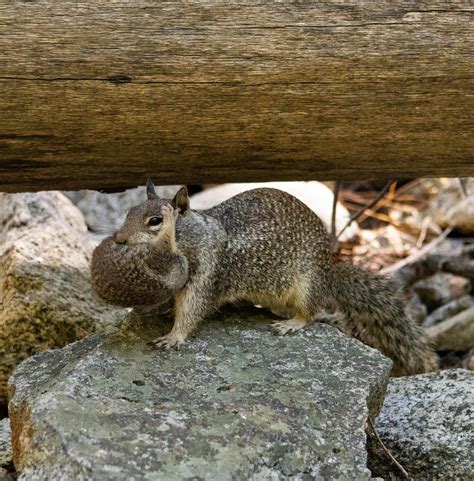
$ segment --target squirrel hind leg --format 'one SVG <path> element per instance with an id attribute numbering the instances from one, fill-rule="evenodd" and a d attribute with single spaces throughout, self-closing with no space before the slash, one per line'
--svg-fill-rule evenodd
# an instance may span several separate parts
<path id="1" fill-rule="evenodd" d="M 337 311 L 333 312 L 329 312 L 325 310 L 320 310 L 313 319 L 313 322 L 319 322 L 330 325 L 336 328 L 343 333 L 350 336 L 353 334 L 347 319 L 341 312 Z"/>
<path id="2" fill-rule="evenodd" d="M 271 324 L 271 329 L 275 335 L 284 335 L 296 332 L 314 323 L 319 322 L 331 325 L 331 326 L 335 327 L 345 334 L 351 335 L 350 328 L 349 330 L 346 318 L 339 312 L 332 313 L 325 310 L 321 310 L 308 317 L 308 316 L 297 315 L 286 320 L 276 321 Z"/>
<path id="3" fill-rule="evenodd" d="M 294 307 L 290 306 L 272 306 L 271 308 L 270 306 L 270 311 L 275 315 L 279 317 L 281 317 L 285 319 L 289 319 L 294 317 L 296 313 Z"/>

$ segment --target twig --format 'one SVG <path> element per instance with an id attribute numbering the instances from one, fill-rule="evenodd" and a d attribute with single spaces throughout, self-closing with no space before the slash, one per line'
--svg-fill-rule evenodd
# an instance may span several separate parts
<path id="1" fill-rule="evenodd" d="M 357 220 L 367 209 L 371 209 L 379 200 L 383 198 L 386 193 L 389 189 L 393 182 L 393 179 L 390 179 L 383 189 L 379 193 L 370 203 L 360 209 L 351 216 L 346 224 L 339 233 L 336 238 L 339 238 L 346 229 L 351 225 L 353 221 Z"/>
<path id="2" fill-rule="evenodd" d="M 416 243 L 416 247 L 417 249 L 421 249 L 426 238 L 427 233 L 429 225 L 431 221 L 431 217 L 426 217 L 422 222 L 420 234 Z"/>
<path id="3" fill-rule="evenodd" d="M 397 189 L 398 185 L 398 181 L 396 180 L 390 185 L 388 193 L 388 201 L 392 202 L 395 196 Z"/>
<path id="4" fill-rule="evenodd" d="M 395 227 L 399 230 L 414 237 L 418 235 L 420 232 L 410 225 L 401 223 L 392 219 L 388 215 L 377 212 L 368 208 L 364 214 L 365 219 L 366 218 L 370 217 L 384 222 Z"/>
<path id="5" fill-rule="evenodd" d="M 332 252 L 336 253 L 338 249 L 338 246 L 336 234 L 336 212 L 339 195 L 341 189 L 342 181 L 336 180 L 334 188 L 334 194 L 332 210 L 331 223 L 331 233 L 330 237 L 331 245 Z"/>
<path id="6" fill-rule="evenodd" d="M 467 192 L 466 179 L 464 178 L 458 178 L 461 188 L 462 191 L 464 195 L 464 197 L 469 197 L 468 190 Z"/>
<path id="7" fill-rule="evenodd" d="M 388 199 L 380 199 L 376 207 L 386 207 L 410 214 L 414 215 L 426 207 L 426 203 L 418 202 L 417 206 L 413 205 L 408 205 L 408 204 L 395 201 L 391 201 Z M 352 199 L 344 194 L 344 204 L 350 209 L 354 209 L 359 208 L 359 206 L 367 202 L 357 202 Z"/>
<path id="8" fill-rule="evenodd" d="M 427 244 L 421 249 L 415 252 L 409 256 L 395 264 L 391 266 L 385 268 L 380 271 L 383 274 L 391 274 L 412 263 L 419 260 L 441 243 L 452 231 L 452 228 L 448 227 L 436 238 Z"/>
<path id="9" fill-rule="evenodd" d="M 424 182 L 424 178 L 420 178 L 412 181 L 398 188 L 396 193 L 394 197 L 397 198 L 402 194 L 403 194 L 410 191 L 410 190 Z"/>
<path id="10" fill-rule="evenodd" d="M 402 465 L 401 465 L 384 444 L 376 430 L 372 417 L 368 416 L 368 422 L 371 429 L 376 439 L 380 445 L 385 454 L 389 457 L 390 461 L 396 466 L 403 475 L 405 479 L 411 479 L 409 475 Z"/>
<path id="11" fill-rule="evenodd" d="M 363 204 L 369 200 L 373 197 L 374 193 L 366 192 L 368 193 L 344 191 L 343 194 L 344 200 L 352 200 L 354 203 Z M 393 199 L 390 199 L 390 202 L 406 203 L 407 202 L 419 204 L 427 204 L 428 201 L 417 196 L 409 194 L 398 194 L 398 189 Z"/>

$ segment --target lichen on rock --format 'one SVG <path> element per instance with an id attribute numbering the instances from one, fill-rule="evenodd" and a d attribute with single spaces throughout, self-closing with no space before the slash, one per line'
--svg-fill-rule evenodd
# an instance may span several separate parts
<path id="1" fill-rule="evenodd" d="M 19 480 L 41 481 L 154 479 L 159 480 L 211 479 L 234 480 L 370 479 L 371 474 L 366 465 L 366 421 L 369 414 L 376 415 L 382 402 L 392 363 L 378 352 L 326 325 L 317 324 L 293 336 L 275 337 L 268 333 L 268 319 L 259 311 L 220 314 L 219 319 L 208 322 L 178 351 L 163 352 L 151 351 L 145 343 L 171 328 L 155 317 L 130 316 L 121 327 L 104 334 L 96 334 L 60 350 L 46 351 L 23 362 L 10 380 L 10 405 L 15 463 L 21 474 Z"/>

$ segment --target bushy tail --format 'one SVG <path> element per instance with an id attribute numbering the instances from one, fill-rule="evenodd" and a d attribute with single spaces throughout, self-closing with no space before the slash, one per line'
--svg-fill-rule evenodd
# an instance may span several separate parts
<path id="1" fill-rule="evenodd" d="M 345 263 L 339 263 L 334 265 L 333 277 L 330 283 L 331 296 L 341 312 L 345 316 L 348 328 L 352 335 L 366 344 L 379 350 L 394 361 L 392 375 L 397 376 L 407 375 L 433 371 L 438 368 L 437 357 L 430 344 L 422 328 L 411 319 L 406 310 L 401 290 L 393 280 L 355 266 Z"/>

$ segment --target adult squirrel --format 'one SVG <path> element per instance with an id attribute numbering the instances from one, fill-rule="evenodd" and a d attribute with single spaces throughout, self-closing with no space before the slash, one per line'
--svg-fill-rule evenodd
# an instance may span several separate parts
<path id="1" fill-rule="evenodd" d="M 399 289 L 392 280 L 347 263 L 336 262 L 333 257 L 327 231 L 318 216 L 299 200 L 281 190 L 261 188 L 244 192 L 208 210 L 191 211 L 186 188 L 180 189 L 173 200 L 159 198 L 150 179 L 147 184 L 147 201 L 131 209 L 123 225 L 111 240 L 123 248 L 141 245 L 152 245 L 163 230 L 169 229 L 169 223 L 157 229 L 157 218 L 162 218 L 162 207 L 170 205 L 181 212 L 176 220 L 176 248 L 188 261 L 188 275 L 184 288 L 178 283 L 174 289 L 175 319 L 170 333 L 149 343 L 160 349 L 179 348 L 199 323 L 222 305 L 230 302 L 245 301 L 260 305 L 287 319 L 272 323 L 273 332 L 281 335 L 297 331 L 314 322 L 321 321 L 334 325 L 344 332 L 381 351 L 394 361 L 392 375 L 406 375 L 436 370 L 437 359 L 422 330 L 408 315 Z M 151 252 L 144 250 L 142 254 L 125 256 L 122 260 L 115 258 L 115 264 L 124 265 L 119 287 L 110 293 L 101 288 L 96 291 L 106 300 L 123 295 L 132 306 L 133 296 L 127 294 L 129 288 L 133 291 L 142 280 L 126 274 L 126 265 L 143 266 Z M 99 246 L 92 263 L 95 285 L 102 278 L 110 279 L 107 264 L 100 259 L 108 253 Z M 153 283 L 138 288 L 147 291 Z M 154 297 L 150 296 L 149 304 L 154 304 Z"/>

